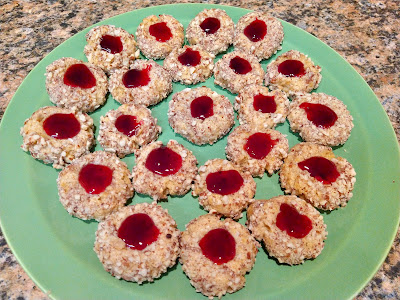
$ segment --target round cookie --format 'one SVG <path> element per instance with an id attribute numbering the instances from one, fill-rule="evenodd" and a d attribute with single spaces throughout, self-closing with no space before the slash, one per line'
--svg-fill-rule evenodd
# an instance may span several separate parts
<path id="1" fill-rule="evenodd" d="M 252 201 L 256 190 L 256 183 L 249 172 L 243 172 L 230 161 L 221 159 L 213 159 L 207 161 L 204 165 L 199 168 L 199 174 L 195 177 L 195 181 L 192 187 L 192 196 L 199 196 L 198 200 L 200 205 L 206 210 L 212 213 L 235 219 L 242 218 L 242 211 L 245 210 Z"/>
<path id="2" fill-rule="evenodd" d="M 339 207 L 344 207 L 353 194 L 352 192 L 356 179 L 355 177 L 356 173 L 352 165 L 344 158 L 335 156 L 331 148 L 326 146 L 310 143 L 301 143 L 296 145 L 291 149 L 280 170 L 280 180 L 281 186 L 285 193 L 296 195 L 310 203 L 316 208 L 324 210 L 333 210 Z"/>
<path id="3" fill-rule="evenodd" d="M 108 216 L 106 219 L 99 223 L 96 233 L 96 237 L 94 249 L 105 270 L 117 278 L 135 282 L 141 284 L 146 281 L 151 282 L 158 278 L 170 268 L 175 265 L 179 252 L 179 239 L 180 233 L 175 222 L 165 209 L 156 204 L 141 203 L 139 204 L 126 206 Z"/>
<path id="4" fill-rule="evenodd" d="M 225 51 L 228 49 L 229 45 L 233 43 L 234 29 L 234 23 L 224 10 L 220 9 L 204 9 L 191 21 L 186 29 L 186 37 L 190 45 L 198 45 L 202 47 L 207 51 L 215 55 Z"/>
<path id="5" fill-rule="evenodd" d="M 349 137 L 353 126 L 353 119 L 345 104 L 335 97 L 322 93 L 314 93 L 310 94 L 298 94 L 290 104 L 290 112 L 288 116 L 290 127 L 293 132 L 298 132 L 304 141 L 316 143 L 329 146 L 337 146 L 345 143 Z"/>
<path id="6" fill-rule="evenodd" d="M 188 46 L 186 45 L 182 48 L 176 48 L 165 58 L 163 65 L 170 73 L 172 75 L 173 81 L 188 85 L 206 81 L 212 74 L 214 66 L 213 60 L 215 56 L 205 51 L 199 46 Z"/>
<path id="7" fill-rule="evenodd" d="M 321 67 L 315 65 L 309 57 L 296 50 L 291 50 L 278 57 L 267 66 L 267 70 L 265 76 L 265 85 L 269 87 L 272 90 L 280 89 L 291 97 L 296 93 L 305 93 L 310 92 L 318 87 L 322 77 L 320 73 Z"/>
<path id="8" fill-rule="evenodd" d="M 114 154 L 102 151 L 97 151 L 81 157 L 75 160 L 60 172 L 57 179 L 58 191 L 60 201 L 68 213 L 83 220 L 95 219 L 99 221 L 104 219 L 106 216 L 122 207 L 128 199 L 132 197 L 134 193 L 130 177 L 130 173 L 125 162 L 123 162 Z"/>
<path id="9" fill-rule="evenodd" d="M 20 147 L 25 151 L 29 151 L 34 158 L 42 161 L 47 164 L 52 164 L 54 168 L 60 169 L 77 158 L 88 153 L 95 143 L 93 129 L 93 119 L 86 114 L 79 112 L 75 112 L 65 108 L 53 107 L 50 106 L 41 108 L 32 114 L 32 116 L 25 121 L 20 133 L 23 139 L 23 143 Z"/>
<path id="10" fill-rule="evenodd" d="M 160 16 L 150 15 L 142 20 L 136 31 L 136 35 L 139 49 L 145 57 L 153 59 L 164 59 L 173 49 L 182 47 L 184 41 L 184 29 L 182 24 L 172 16 L 168 15 L 158 15 Z"/>
<path id="11" fill-rule="evenodd" d="M 182 232 L 180 243 L 180 262 L 182 265 L 182 269 L 189 278 L 192 285 L 197 291 L 210 298 L 216 297 L 220 298 L 227 293 L 233 293 L 244 287 L 245 283 L 245 279 L 244 275 L 251 270 L 255 262 L 258 244 L 243 225 L 230 219 L 221 220 L 217 217 L 213 215 L 207 214 L 199 217 L 189 222 L 186 226 L 186 230 Z M 219 246 L 217 247 L 209 246 L 210 244 Z"/>
<path id="12" fill-rule="evenodd" d="M 232 105 L 227 97 L 218 94 L 206 87 L 201 87 L 193 89 L 186 89 L 173 95 L 172 99 L 169 103 L 168 120 L 174 131 L 187 139 L 191 142 L 198 145 L 207 144 L 211 145 L 228 133 L 234 124 L 234 113 Z"/>
<path id="13" fill-rule="evenodd" d="M 133 153 L 141 146 L 148 144 L 157 139 L 162 130 L 160 126 L 157 125 L 157 119 L 152 116 L 149 109 L 141 105 L 133 105 L 123 104 L 118 109 L 109 111 L 105 116 L 100 117 L 100 126 L 98 138 L 97 138 L 100 144 L 105 151 L 112 152 L 122 158 L 129 154 Z"/>
<path id="14" fill-rule="evenodd" d="M 285 122 L 286 117 L 289 112 L 289 101 L 286 95 L 279 90 L 269 91 L 267 87 L 259 85 L 250 85 L 241 90 L 239 94 L 235 99 L 235 109 L 238 111 L 240 124 L 249 124 L 251 127 L 263 129 L 270 128 L 274 128 L 277 124 Z"/>
<path id="15" fill-rule="evenodd" d="M 322 215 L 314 207 L 303 200 L 295 196 L 279 196 L 266 200 L 255 200 L 249 207 L 247 211 L 248 227 L 254 237 L 258 240 L 263 242 L 269 255 L 274 257 L 281 263 L 292 265 L 302 264 L 307 259 L 314 259 L 320 254 L 324 247 L 324 241 L 327 236 L 326 227 Z"/>
<path id="16" fill-rule="evenodd" d="M 146 194 L 150 196 L 156 201 L 162 199 L 167 199 L 167 195 L 175 196 L 184 195 L 190 190 L 192 181 L 193 181 L 197 171 L 197 160 L 193 153 L 174 140 L 171 140 L 165 145 L 160 141 L 153 142 L 141 148 L 136 154 L 136 164 L 133 168 L 132 177 L 134 187 L 137 192 L 142 194 Z"/>
<path id="17" fill-rule="evenodd" d="M 107 76 L 102 69 L 94 65 L 69 57 L 65 57 L 55 61 L 46 68 L 46 89 L 51 101 L 58 106 L 80 111 L 85 112 L 92 112 L 100 106 L 105 103 L 108 86 Z"/>
<path id="18" fill-rule="evenodd" d="M 129 66 L 132 61 L 139 57 L 140 54 L 136 47 L 134 35 L 121 28 L 110 25 L 103 25 L 92 28 L 86 35 L 87 44 L 84 48 L 84 52 L 89 62 L 102 68 L 105 72 L 109 73 L 111 70 Z"/>
<path id="19" fill-rule="evenodd" d="M 253 84 L 257 84 L 261 85 L 264 77 L 264 72 L 258 61 L 255 57 L 240 51 L 234 51 L 224 55 L 215 65 L 214 70 L 214 83 L 235 94 L 239 93 L 244 87 Z"/>
<path id="20" fill-rule="evenodd" d="M 234 43 L 235 50 L 246 52 L 256 57 L 259 61 L 270 57 L 279 50 L 281 50 L 281 46 L 284 36 L 283 27 L 279 20 L 263 12 L 250 12 L 240 18 L 235 28 Z"/>
<path id="21" fill-rule="evenodd" d="M 283 159 L 286 158 L 289 148 L 288 140 L 283 134 L 278 131 L 271 129 L 265 129 L 257 130 L 247 125 L 240 125 L 234 129 L 232 133 L 228 137 L 226 152 L 227 159 L 231 161 L 245 172 L 249 172 L 253 176 L 263 177 L 265 171 L 267 171 L 269 175 L 271 175 L 280 168 L 283 163 Z"/>
<path id="22" fill-rule="evenodd" d="M 113 71 L 110 76 L 109 85 L 109 89 L 114 99 L 122 104 L 141 104 L 147 106 L 155 105 L 167 97 L 172 91 L 172 78 L 169 72 L 152 60 L 145 60 L 139 59 L 132 63 L 129 68 L 123 68 Z"/>

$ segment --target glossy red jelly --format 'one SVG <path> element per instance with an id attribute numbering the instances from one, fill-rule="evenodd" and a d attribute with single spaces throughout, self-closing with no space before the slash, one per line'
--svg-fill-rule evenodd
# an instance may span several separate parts
<path id="1" fill-rule="evenodd" d="M 272 139 L 270 135 L 266 133 L 264 133 L 258 132 L 248 137 L 247 141 L 244 146 L 245 151 L 249 154 L 249 156 L 255 159 L 262 159 L 266 157 L 270 152 L 275 145 L 277 144 L 278 140 L 276 140 Z"/>
<path id="2" fill-rule="evenodd" d="M 208 174 L 206 180 L 207 189 L 212 192 L 217 194 L 224 195 L 229 195 L 235 193 L 240 190 L 244 182 L 243 178 L 238 171 L 234 170 L 228 170 L 226 171 L 220 171 Z"/>
<path id="3" fill-rule="evenodd" d="M 254 96 L 253 101 L 253 106 L 255 110 L 264 113 L 274 113 L 276 110 L 277 106 L 275 100 L 275 96 L 267 96 L 260 94 Z"/>
<path id="4" fill-rule="evenodd" d="M 81 127 L 79 122 L 76 118 L 74 114 L 68 114 L 56 113 L 46 118 L 43 123 L 43 128 L 48 135 L 54 138 L 59 139 L 65 139 L 72 138 L 77 135 L 80 131 Z"/>
<path id="5" fill-rule="evenodd" d="M 201 22 L 200 27 L 207 35 L 216 33 L 219 29 L 221 24 L 220 25 L 220 20 L 217 18 L 211 17 L 209 17 L 207 18 Z"/>
<path id="6" fill-rule="evenodd" d="M 121 115 L 116 119 L 115 124 L 115 126 L 119 132 L 123 133 L 124 134 L 129 137 L 136 135 L 137 131 L 142 123 L 138 122 L 136 116 L 128 115 Z"/>
<path id="7" fill-rule="evenodd" d="M 142 250 L 157 240 L 160 233 L 159 229 L 154 223 L 154 221 L 146 214 L 142 213 L 138 213 L 130 216 L 125 219 L 120 226 L 117 233 L 119 238 L 123 240 L 127 247 L 138 250 Z"/>
<path id="8" fill-rule="evenodd" d="M 286 60 L 279 64 L 278 68 L 278 72 L 288 77 L 300 77 L 304 75 L 305 75 L 306 71 L 305 70 L 304 65 L 301 61 L 295 60 Z"/>
<path id="9" fill-rule="evenodd" d="M 162 42 L 166 42 L 173 37 L 172 33 L 170 29 L 167 25 L 166 22 L 161 22 L 154 24 L 149 27 L 149 34 L 155 37 L 157 41 Z"/>
<path id="10" fill-rule="evenodd" d="M 325 105 L 303 102 L 305 103 L 300 104 L 300 108 L 304 109 L 307 115 L 307 119 L 312 122 L 315 126 L 322 128 L 328 128 L 334 125 L 338 117 L 337 115 L 332 109 Z"/>
<path id="11" fill-rule="evenodd" d="M 145 164 L 146 168 L 154 173 L 162 176 L 166 176 L 174 174 L 178 172 L 182 166 L 182 158 L 179 154 L 167 147 L 162 146 L 159 148 L 157 148 L 151 151 L 148 156 Z"/>
<path id="12" fill-rule="evenodd" d="M 276 224 L 279 229 L 283 231 L 286 231 L 289 236 L 300 239 L 303 238 L 309 234 L 313 227 L 312 225 L 312 221 L 305 215 L 300 214 L 294 207 L 286 203 L 282 203 L 280 207 L 280 211 L 278 215 L 277 214 Z"/>
<path id="13" fill-rule="evenodd" d="M 192 66 L 192 67 L 196 66 L 200 63 L 201 59 L 201 56 L 199 51 L 193 50 L 190 48 L 186 48 L 185 52 L 178 56 L 178 60 L 182 65 L 187 66 Z"/>
<path id="14" fill-rule="evenodd" d="M 77 87 L 85 89 L 93 88 L 96 84 L 96 80 L 94 76 L 88 67 L 84 64 L 72 64 L 66 71 L 64 75 L 63 82 L 67 85 L 73 87 Z"/>
<path id="15" fill-rule="evenodd" d="M 83 167 L 79 173 L 79 179 L 78 177 L 79 182 L 86 192 L 90 194 L 99 194 L 102 192 L 111 184 L 113 175 L 113 170 L 108 167 L 103 165 L 93 164 L 90 163 Z"/>
<path id="16" fill-rule="evenodd" d="M 247 26 L 245 27 L 244 32 L 245 35 L 250 41 L 255 42 L 261 41 L 265 36 L 267 33 L 267 26 L 265 22 L 261 20 L 256 19 Z"/>
<path id="17" fill-rule="evenodd" d="M 252 69 L 251 64 L 246 60 L 238 56 L 235 56 L 235 57 L 231 59 L 229 67 L 237 74 L 243 75 L 249 73 Z"/>
<path id="18" fill-rule="evenodd" d="M 340 174 L 337 169 L 335 164 L 330 160 L 323 157 L 315 156 L 298 163 L 299 168 L 303 170 L 307 170 L 310 174 L 313 177 L 320 181 L 324 184 L 330 184 L 336 181 Z"/>
<path id="19" fill-rule="evenodd" d="M 137 69 L 133 69 L 129 70 L 123 75 L 122 80 L 123 83 L 126 88 L 134 88 L 148 85 L 151 79 L 150 78 L 150 71 L 152 66 L 148 65 L 147 67 L 141 70 Z"/>
<path id="20" fill-rule="evenodd" d="M 210 97 L 206 96 L 202 96 L 197 98 L 196 98 L 190 103 L 191 114 L 193 118 L 197 118 L 203 120 L 213 115 L 213 101 Z"/>
<path id="21" fill-rule="evenodd" d="M 105 35 L 103 35 L 100 41 L 100 46 L 102 50 L 107 52 L 111 54 L 116 54 L 122 52 L 123 48 L 123 45 L 119 36 Z"/>
<path id="22" fill-rule="evenodd" d="M 227 230 L 222 228 L 218 228 L 210 231 L 200 240 L 199 245 L 201 249 L 204 256 L 205 256 L 213 262 L 218 265 L 226 263 L 230 261 L 235 257 L 236 253 L 236 243 L 234 237 Z"/>

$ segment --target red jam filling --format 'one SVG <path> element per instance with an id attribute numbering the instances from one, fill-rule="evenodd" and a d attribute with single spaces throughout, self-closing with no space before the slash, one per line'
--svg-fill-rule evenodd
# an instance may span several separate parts
<path id="1" fill-rule="evenodd" d="M 80 184 L 84 188 L 87 193 L 92 194 L 99 194 L 102 192 L 111 184 L 113 175 L 113 170 L 108 167 L 103 165 L 93 164 L 88 164 L 80 170 L 78 179 Z"/>
<path id="2" fill-rule="evenodd" d="M 152 150 L 148 156 L 145 164 L 146 168 L 154 173 L 162 176 L 166 176 L 174 174 L 178 172 L 182 166 L 182 157 L 177 153 L 169 148 L 165 146 L 160 146 L 162 147 Z"/>
<path id="3" fill-rule="evenodd" d="M 252 69 L 251 64 L 246 60 L 238 56 L 235 56 L 235 57 L 231 59 L 229 67 L 237 74 L 243 75 L 249 73 Z"/>
<path id="4" fill-rule="evenodd" d="M 320 181 L 324 184 L 330 184 L 336 181 L 340 174 L 337 169 L 335 164 L 330 160 L 323 157 L 315 156 L 298 163 L 299 168 L 302 170 L 307 170 L 310 174 L 313 177 Z"/>
<path id="5" fill-rule="evenodd" d="M 267 26 L 265 22 L 261 20 L 256 19 L 247 26 L 245 27 L 244 32 L 245 36 L 251 41 L 253 42 L 257 42 L 263 39 L 267 33 Z"/>
<path id="6" fill-rule="evenodd" d="M 138 250 L 142 250 L 157 240 L 160 232 L 154 222 L 147 214 L 142 213 L 138 213 L 130 216 L 125 219 L 120 226 L 117 233 L 119 238 L 123 240 L 127 247 Z"/>
<path id="7" fill-rule="evenodd" d="M 154 24 L 149 27 L 149 31 L 150 35 L 154 36 L 158 42 L 166 42 L 170 39 L 172 38 L 172 33 L 170 29 L 167 25 L 166 22 L 161 22 Z"/>
<path id="8" fill-rule="evenodd" d="M 235 193 L 240 190 L 244 182 L 243 178 L 238 171 L 234 170 L 228 170 L 226 171 L 220 171 L 208 174 L 206 180 L 207 189 L 212 192 L 217 194 L 224 195 L 229 195 Z"/>
<path id="9" fill-rule="evenodd" d="M 308 233 L 312 230 L 313 226 L 312 225 L 312 221 L 305 215 L 300 214 L 294 207 L 283 202 L 280 207 L 280 211 L 278 215 L 277 214 L 276 224 L 279 229 L 283 231 L 286 231 L 289 236 L 300 239 L 308 235 Z"/>
<path id="10" fill-rule="evenodd" d="M 46 118 L 43 123 L 43 128 L 48 135 L 54 138 L 59 139 L 65 139 L 72 138 L 77 135 L 80 131 L 81 127 L 79 122 L 76 118 L 74 114 L 68 114 L 56 113 Z"/>
<path id="11" fill-rule="evenodd" d="M 96 84 L 96 80 L 94 76 L 88 67 L 84 64 L 72 64 L 66 71 L 64 75 L 63 82 L 67 85 L 73 87 L 77 87 L 85 89 L 93 88 Z"/>
<path id="12" fill-rule="evenodd" d="M 305 75 L 306 71 L 305 70 L 304 65 L 301 61 L 295 60 L 286 60 L 279 64 L 278 68 L 278 72 L 288 77 L 300 77 L 304 75 Z"/>
<path id="13" fill-rule="evenodd" d="M 125 87 L 128 88 L 134 88 L 148 85 L 150 81 L 150 71 L 152 67 L 153 66 L 149 65 L 147 67 L 141 70 L 137 69 L 132 69 L 127 71 L 123 76 L 122 81 Z"/>
<path id="14" fill-rule="evenodd" d="M 218 31 L 218 30 L 220 27 L 220 22 L 218 18 L 210 17 L 207 18 L 201 22 L 200 27 L 207 35 L 209 34 L 213 34 Z"/>
<path id="15" fill-rule="evenodd" d="M 136 135 L 137 131 L 139 128 L 141 124 L 141 122 L 137 122 L 137 120 L 136 116 L 128 115 L 120 115 L 116 120 L 115 122 L 115 126 L 119 132 L 123 133 L 124 134 L 129 137 Z"/>
<path id="16" fill-rule="evenodd" d="M 200 55 L 199 51 L 193 50 L 190 48 L 186 48 L 185 52 L 178 56 L 178 60 L 182 65 L 187 66 L 196 66 L 200 63 L 201 59 L 201 55 Z"/>
<path id="17" fill-rule="evenodd" d="M 102 50 L 112 54 L 120 53 L 123 49 L 123 45 L 119 36 L 105 35 L 104 34 L 101 38 L 100 42 L 100 46 Z"/>
<path id="18" fill-rule="evenodd" d="M 196 98 L 190 103 L 191 114 L 193 118 L 197 118 L 203 120 L 213 115 L 213 101 L 210 97 L 206 96 L 202 96 L 197 98 Z"/>
<path id="19" fill-rule="evenodd" d="M 338 117 L 337 115 L 332 109 L 325 105 L 303 102 L 299 107 L 305 110 L 305 111 L 307 115 L 307 119 L 312 122 L 315 126 L 322 128 L 328 128 L 334 125 Z"/>
<path id="20" fill-rule="evenodd" d="M 205 256 L 213 262 L 218 265 L 228 262 L 234 258 L 236 254 L 236 243 L 234 237 L 227 230 L 222 228 L 218 228 L 210 231 L 200 240 L 199 245 L 201 249 L 204 256 Z"/>
<path id="21" fill-rule="evenodd" d="M 277 106 L 275 100 L 275 96 L 267 96 L 260 94 L 254 96 L 253 106 L 255 110 L 264 113 L 274 113 L 276 110 Z"/>
<path id="22" fill-rule="evenodd" d="M 273 140 L 269 134 L 265 133 L 257 132 L 249 137 L 247 140 L 246 144 L 244 146 L 245 151 L 249 154 L 249 156 L 255 159 L 262 159 L 266 157 L 270 152 L 275 145 L 277 144 L 278 140 Z"/>

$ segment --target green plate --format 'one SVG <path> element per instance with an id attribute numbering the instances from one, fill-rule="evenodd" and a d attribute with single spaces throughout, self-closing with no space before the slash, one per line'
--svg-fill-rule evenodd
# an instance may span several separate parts
<path id="1" fill-rule="evenodd" d="M 353 197 L 346 208 L 323 214 L 329 234 L 322 254 L 316 259 L 297 266 L 279 265 L 260 248 L 254 268 L 246 277 L 246 287 L 223 299 L 264 298 L 292 298 L 317 299 L 328 296 L 334 298 L 352 298 L 367 284 L 384 260 L 394 239 L 399 219 L 399 164 L 398 143 L 386 114 L 373 92 L 354 69 L 332 49 L 311 35 L 283 21 L 285 35 L 283 48 L 278 55 L 294 48 L 307 54 L 322 68 L 323 79 L 317 91 L 336 96 L 346 104 L 354 118 L 354 130 L 345 145 L 334 150 L 336 154 L 350 160 L 358 174 Z M 1 225 L 9 246 L 23 267 L 41 289 L 54 299 L 181 298 L 206 299 L 190 285 L 179 264 L 155 282 L 141 285 L 116 279 L 104 271 L 93 250 L 97 222 L 86 222 L 68 215 L 58 200 L 56 181 L 59 172 L 34 159 L 20 149 L 22 141 L 19 131 L 25 120 L 41 106 L 51 105 L 45 87 L 45 67 L 56 59 L 66 56 L 86 60 L 83 51 L 87 29 L 64 42 L 43 59 L 29 74 L 19 88 L 7 109 L 0 127 L 0 203 Z M 143 18 L 151 14 L 171 14 L 186 27 L 191 19 L 204 8 L 224 8 L 235 22 L 249 10 L 234 7 L 197 4 L 178 4 L 146 8 L 126 13 L 104 21 L 98 24 L 113 24 L 133 33 Z M 194 152 L 201 166 L 207 159 L 224 158 L 225 138 L 213 145 L 200 147 L 192 144 L 172 132 L 166 117 L 170 97 L 151 109 L 163 129 L 160 139 L 165 142 L 173 138 Z M 206 212 L 200 208 L 197 200 L 189 194 L 183 197 L 170 197 L 168 201 L 160 203 L 176 220 L 180 231 L 192 219 Z M 265 199 L 282 194 L 277 174 L 257 180 L 256 199 Z M 118 103 L 109 96 L 106 105 L 91 115 L 98 129 L 99 117 L 111 109 L 118 107 Z M 287 122 L 276 128 L 288 136 L 290 147 L 299 142 L 299 137 L 290 132 Z M 233 102 L 235 96 L 214 85 L 211 78 L 205 85 L 226 96 Z M 131 203 L 152 202 L 149 197 L 137 194 Z M 134 165 L 134 156 L 123 158 L 130 168 Z M 185 87 L 174 83 L 174 93 Z M 263 61 L 264 70 L 269 61 Z"/>

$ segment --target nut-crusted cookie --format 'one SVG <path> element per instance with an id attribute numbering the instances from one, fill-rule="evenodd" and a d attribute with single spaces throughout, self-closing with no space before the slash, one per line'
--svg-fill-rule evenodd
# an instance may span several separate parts
<path id="1" fill-rule="evenodd" d="M 122 104 L 142 104 L 146 106 L 155 105 L 167 97 L 172 90 L 172 78 L 169 72 L 152 60 L 140 60 L 142 59 L 134 61 L 128 68 L 123 68 L 113 71 L 110 76 L 109 85 L 109 89 L 114 99 Z"/>
<path id="2" fill-rule="evenodd" d="M 156 278 L 160 277 L 169 268 L 175 265 L 179 252 L 179 239 L 180 233 L 175 222 L 168 212 L 160 206 L 156 204 L 141 203 L 124 207 L 110 215 L 98 225 L 94 247 L 96 253 L 105 270 L 117 278 L 135 282 L 139 284 L 147 281 L 152 282 Z"/>
<path id="3" fill-rule="evenodd" d="M 92 28 L 86 35 L 87 44 L 84 48 L 84 52 L 89 62 L 102 68 L 105 72 L 109 73 L 111 70 L 129 66 L 132 61 L 139 57 L 140 54 L 136 47 L 134 35 L 121 28 L 110 25 L 103 25 Z"/>
<path id="4" fill-rule="evenodd" d="M 217 93 L 206 87 L 201 87 L 192 89 L 187 88 L 180 92 L 174 94 L 171 101 L 169 102 L 168 119 L 171 126 L 175 132 L 181 135 L 193 143 L 198 145 L 207 144 L 213 144 L 219 139 L 226 135 L 234 124 L 234 113 L 232 105 L 228 98 Z"/>
<path id="5" fill-rule="evenodd" d="M 200 204 L 206 210 L 212 213 L 235 219 L 242 218 L 242 211 L 245 210 L 252 201 L 256 190 L 256 183 L 249 172 L 243 172 L 230 161 L 221 159 L 213 159 L 207 161 L 204 165 L 199 168 L 199 174 L 195 177 L 195 181 L 192 187 L 192 196 L 199 196 L 198 200 Z"/>
<path id="6" fill-rule="evenodd" d="M 29 151 L 32 157 L 42 161 L 47 164 L 52 164 L 54 168 L 59 169 L 70 163 L 75 159 L 83 155 L 87 154 L 94 144 L 93 121 L 88 115 L 80 112 L 74 112 L 66 108 L 54 107 L 43 107 L 33 113 L 31 117 L 26 120 L 20 132 L 23 138 L 23 143 L 20 147 L 25 151 Z"/>
<path id="7" fill-rule="evenodd" d="M 249 207 L 247 211 L 248 227 L 254 237 L 258 240 L 264 242 L 268 254 L 276 258 L 281 263 L 292 265 L 301 264 L 307 259 L 314 259 L 320 254 L 324 247 L 324 241 L 327 235 L 326 228 L 322 215 L 311 205 L 305 201 L 295 196 L 279 196 L 266 200 L 255 200 Z"/>
<path id="8" fill-rule="evenodd" d="M 254 55 L 259 61 L 270 57 L 281 49 L 281 45 L 284 37 L 283 27 L 279 20 L 263 12 L 250 12 L 240 18 L 235 28 L 234 43 L 235 49 Z"/>
<path id="9" fill-rule="evenodd" d="M 152 116 L 149 109 L 141 105 L 132 105 L 124 104 L 117 109 L 109 111 L 105 116 L 100 117 L 100 127 L 99 134 L 97 139 L 105 151 L 116 153 L 121 158 L 136 151 L 140 147 L 156 140 L 161 132 L 161 127 L 157 125 L 157 119 Z"/>
<path id="10" fill-rule="evenodd" d="M 209 52 L 215 55 L 227 50 L 229 46 L 233 42 L 234 30 L 234 23 L 224 10 L 220 9 L 204 9 L 190 22 L 186 30 L 186 37 L 190 45 L 199 45 Z"/>
<path id="11" fill-rule="evenodd" d="M 258 244 L 243 225 L 228 218 L 222 221 L 218 217 L 209 214 L 203 215 L 193 220 L 186 225 L 186 230 L 182 233 L 180 241 L 180 261 L 183 270 L 189 278 L 192 285 L 197 291 L 210 298 L 216 297 L 220 298 L 227 293 L 233 293 L 244 287 L 245 283 L 245 279 L 244 275 L 251 270 L 255 262 Z"/>
<path id="12" fill-rule="evenodd" d="M 106 216 L 122 207 L 128 199 L 132 197 L 134 193 L 130 177 L 130 173 L 127 167 L 126 163 L 122 162 L 116 155 L 108 152 L 101 151 L 97 151 L 81 157 L 75 160 L 60 172 L 57 181 L 59 198 L 61 203 L 68 212 L 70 214 L 84 220 L 95 219 L 99 221 L 104 219 Z"/>
<path id="13" fill-rule="evenodd" d="M 310 203 L 316 208 L 324 210 L 333 210 L 339 207 L 344 207 L 353 195 L 352 191 L 356 180 L 356 173 L 352 165 L 344 158 L 335 156 L 331 148 L 326 146 L 310 143 L 301 143 L 296 145 L 291 149 L 280 170 L 280 183 L 285 192 L 291 194 L 296 195 Z"/>
<path id="14" fill-rule="evenodd" d="M 322 77 L 320 73 L 321 67 L 314 64 L 310 58 L 296 50 L 291 50 L 278 57 L 267 66 L 267 70 L 265 76 L 265 85 L 269 87 L 272 90 L 280 89 L 291 97 L 296 93 L 307 93 L 318 87 Z"/>
<path id="15" fill-rule="evenodd" d="M 212 74 L 214 66 L 213 60 L 215 56 L 202 49 L 200 46 L 188 46 L 186 45 L 182 48 L 176 48 L 165 58 L 163 65 L 170 73 L 172 75 L 173 81 L 188 85 L 206 81 Z"/>
<path id="16" fill-rule="evenodd" d="M 153 142 L 143 147 L 137 152 L 136 163 L 133 169 L 132 175 L 134 188 L 138 193 L 150 195 L 155 200 L 166 199 L 168 195 L 184 195 L 190 190 L 192 182 L 197 172 L 197 160 L 192 152 L 174 140 L 171 140 L 165 145 L 160 141 Z"/>
<path id="17" fill-rule="evenodd" d="M 270 176 L 271 175 L 280 168 L 283 163 L 283 159 L 286 158 L 289 148 L 288 140 L 283 134 L 278 131 L 271 129 L 265 129 L 257 130 L 247 125 L 241 125 L 236 127 L 228 137 L 226 151 L 227 159 L 231 161 L 245 172 L 250 172 L 252 176 L 262 177 L 266 170 Z"/>
<path id="18" fill-rule="evenodd" d="M 164 59 L 174 48 L 180 48 L 184 42 L 184 27 L 180 22 L 170 15 L 158 15 L 160 16 L 151 15 L 143 19 L 137 29 L 136 34 L 139 49 L 145 57 L 153 59 Z"/>
<path id="19" fill-rule="evenodd" d="M 103 70 L 95 65 L 78 60 L 74 58 L 65 57 L 55 61 L 46 68 L 46 89 L 51 101 L 58 106 L 80 111 L 85 112 L 89 112 L 93 111 L 106 102 L 106 96 L 108 89 L 108 84 L 107 77 Z"/>

